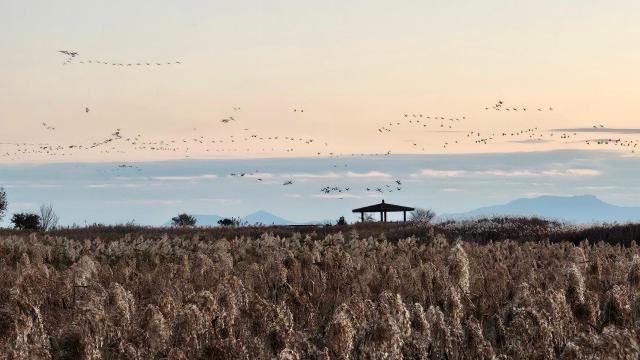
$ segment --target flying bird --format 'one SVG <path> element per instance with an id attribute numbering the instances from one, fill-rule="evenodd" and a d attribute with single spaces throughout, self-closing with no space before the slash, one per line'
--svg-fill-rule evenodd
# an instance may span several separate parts
<path id="1" fill-rule="evenodd" d="M 67 55 L 73 58 L 74 57 L 78 55 L 78 52 L 65 50 L 59 50 L 60 53 Z"/>

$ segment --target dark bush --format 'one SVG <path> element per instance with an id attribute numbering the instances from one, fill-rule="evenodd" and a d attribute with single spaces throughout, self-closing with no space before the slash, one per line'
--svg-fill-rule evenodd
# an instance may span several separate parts
<path id="1" fill-rule="evenodd" d="M 172 225 L 178 227 L 186 227 L 195 226 L 197 222 L 197 220 L 194 216 L 184 213 L 172 218 Z"/>
<path id="2" fill-rule="evenodd" d="M 240 225 L 240 220 L 235 218 L 225 218 L 218 221 L 217 223 L 221 226 L 223 226 L 236 227 Z"/>
<path id="3" fill-rule="evenodd" d="M 40 229 L 40 216 L 36 214 L 32 213 L 17 213 L 12 216 L 11 222 L 13 223 L 15 229 L 26 230 L 36 230 Z"/>

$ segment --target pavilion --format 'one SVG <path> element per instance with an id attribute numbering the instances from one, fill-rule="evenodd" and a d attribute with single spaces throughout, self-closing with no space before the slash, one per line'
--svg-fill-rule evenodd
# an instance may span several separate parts
<path id="1" fill-rule="evenodd" d="M 380 213 L 380 222 L 387 222 L 387 212 L 403 212 L 403 218 L 406 223 L 406 215 L 407 211 L 413 211 L 416 209 L 409 207 L 386 203 L 383 199 L 381 203 L 360 208 L 354 209 L 351 211 L 354 213 L 361 213 L 361 221 L 365 222 L 364 221 L 364 213 Z"/>

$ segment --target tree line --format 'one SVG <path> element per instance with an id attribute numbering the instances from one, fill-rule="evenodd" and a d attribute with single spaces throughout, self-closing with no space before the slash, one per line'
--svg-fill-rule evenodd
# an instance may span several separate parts
<path id="1" fill-rule="evenodd" d="M 410 220 L 413 224 L 422 225 L 426 225 L 432 222 L 436 216 L 436 213 L 429 209 L 416 208 L 410 215 Z M 187 213 L 183 213 L 176 216 L 171 219 L 171 225 L 175 227 L 194 227 L 197 223 L 197 217 Z M 242 219 L 232 217 L 233 218 L 226 218 L 218 220 L 217 224 L 221 226 L 234 227 L 244 226 L 249 225 L 241 220 Z M 336 226 L 343 226 L 348 225 L 348 223 L 344 216 L 340 216 L 335 223 Z M 376 220 L 369 214 L 364 218 L 364 222 L 375 222 Z M 325 225 L 332 225 L 331 222 Z"/>
<path id="2" fill-rule="evenodd" d="M 46 231 L 54 229 L 58 226 L 59 218 L 55 212 L 51 204 L 46 205 L 42 204 L 37 212 L 26 212 L 14 213 L 10 221 L 15 229 L 26 230 L 39 230 Z M 6 214 L 8 206 L 8 203 L 6 191 L 2 188 L 0 188 L 0 220 L 2 220 Z"/>
<path id="3" fill-rule="evenodd" d="M 47 205 L 41 205 L 38 212 L 26 212 L 14 213 L 10 221 L 15 229 L 26 230 L 39 230 L 46 231 L 58 228 L 59 218 L 55 212 L 52 205 Z M 433 220 L 436 214 L 430 210 L 417 208 L 411 215 L 411 222 L 419 224 L 428 224 Z M 187 213 L 183 213 L 176 216 L 171 219 L 171 225 L 175 227 L 194 227 L 197 223 L 197 217 Z M 239 218 L 232 217 L 218 220 L 218 226 L 235 227 L 249 225 Z M 0 187 L 0 222 L 7 213 L 8 203 L 6 191 Z M 347 225 L 346 217 L 342 216 L 336 221 L 335 226 Z M 369 215 L 365 218 L 365 222 L 372 222 L 376 220 Z"/>

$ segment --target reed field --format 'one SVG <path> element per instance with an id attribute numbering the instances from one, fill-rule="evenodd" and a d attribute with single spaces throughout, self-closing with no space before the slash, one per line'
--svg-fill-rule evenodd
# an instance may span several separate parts
<path id="1" fill-rule="evenodd" d="M 495 359 L 636 359 L 640 357 L 640 251 L 635 242 L 635 225 L 577 229 L 547 221 L 495 219 L 445 223 L 427 226 L 363 224 L 357 226 L 306 228 L 169 229 L 96 227 L 39 233 L 2 231 L 0 239 L 0 357 L 8 359 Z"/>

